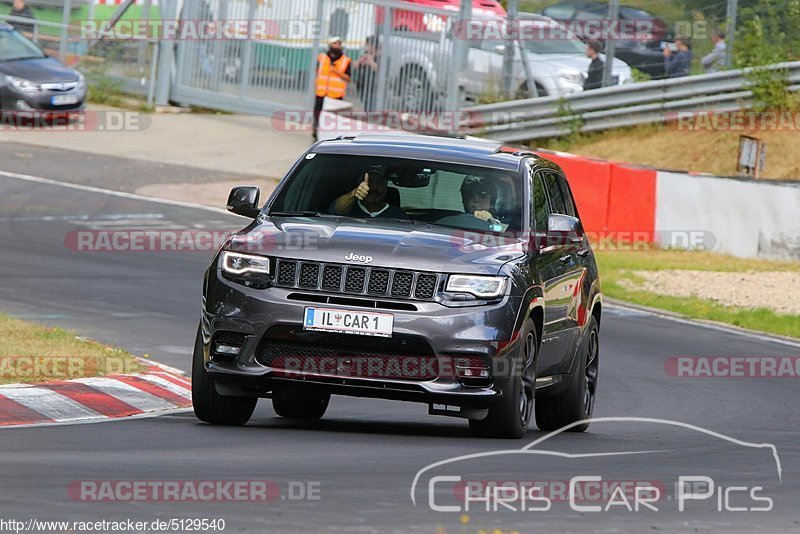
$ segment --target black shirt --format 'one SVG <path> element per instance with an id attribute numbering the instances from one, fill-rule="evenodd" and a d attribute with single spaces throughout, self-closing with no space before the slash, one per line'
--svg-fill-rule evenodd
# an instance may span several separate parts
<path id="1" fill-rule="evenodd" d="M 588 71 L 588 75 L 583 85 L 583 90 L 588 90 L 597 89 L 602 87 L 602 83 L 604 64 L 599 57 L 595 57 L 590 63 Z"/>
<path id="2" fill-rule="evenodd" d="M 36 19 L 35 18 L 29 6 L 25 5 L 21 10 L 17 10 L 13 9 L 8 15 L 14 17 Z M 34 28 L 33 24 L 15 21 L 10 23 L 13 27 L 19 31 L 32 32 Z"/>

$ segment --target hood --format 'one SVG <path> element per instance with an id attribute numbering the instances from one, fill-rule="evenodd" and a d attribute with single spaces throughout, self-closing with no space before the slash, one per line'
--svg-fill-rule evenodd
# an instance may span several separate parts
<path id="1" fill-rule="evenodd" d="M 543 63 L 557 70 L 570 70 L 582 72 L 587 72 L 591 63 L 591 59 L 584 55 L 574 54 L 537 54 L 528 52 L 529 63 L 534 63 L 538 68 Z M 629 66 L 623 61 L 615 57 L 612 66 L 612 72 L 620 74 L 629 71 Z M 605 56 L 600 54 L 600 58 L 605 62 Z"/>
<path id="2" fill-rule="evenodd" d="M 299 217 L 266 217 L 234 236 L 229 246 L 234 250 L 249 251 L 267 256 L 325 262 L 436 272 L 496 275 L 504 264 L 523 255 L 523 241 L 470 231 L 420 223 L 408 223 L 375 219 L 363 222 L 355 219 L 332 217 L 309 218 Z M 344 258 L 351 254 L 358 256 L 369 256 L 370 262 L 352 262 Z"/>
<path id="3" fill-rule="evenodd" d="M 17 77 L 39 83 L 76 81 L 79 77 L 77 71 L 66 66 L 54 58 L 47 57 L 42 58 L 0 62 L 0 73 Z"/>

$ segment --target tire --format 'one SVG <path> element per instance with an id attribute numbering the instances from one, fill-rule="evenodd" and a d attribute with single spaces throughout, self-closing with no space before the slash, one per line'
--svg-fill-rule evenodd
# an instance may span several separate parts
<path id="1" fill-rule="evenodd" d="M 487 417 L 482 420 L 470 419 L 469 424 L 471 432 L 477 436 L 482 437 L 519 439 L 524 436 L 528 429 L 533 411 L 535 387 L 535 373 L 538 344 L 536 329 L 532 323 L 528 322 L 526 327 L 520 334 L 520 342 L 517 355 L 513 364 L 514 370 L 506 380 L 507 387 L 503 389 L 503 395 L 499 402 L 490 406 Z"/>
<path id="2" fill-rule="evenodd" d="M 415 65 L 404 67 L 399 77 L 399 94 L 402 107 L 401 111 L 408 112 L 429 112 L 433 107 L 433 95 L 426 75 L 422 67 Z"/>
<path id="3" fill-rule="evenodd" d="M 248 422 L 252 415 L 258 400 L 254 397 L 232 397 L 219 395 L 215 390 L 214 382 L 204 368 L 203 349 L 200 327 L 198 329 L 194 349 L 192 369 L 192 397 L 194 413 L 199 420 L 215 425 L 240 426 Z"/>
<path id="4" fill-rule="evenodd" d="M 557 430 L 565 426 L 591 417 L 595 403 L 598 373 L 599 345 L 599 329 L 595 318 L 592 315 L 586 331 L 586 337 L 580 348 L 580 360 L 570 377 L 566 388 L 558 394 L 541 398 L 537 400 L 535 408 L 537 425 L 541 430 L 550 431 Z M 582 432 L 589 428 L 589 422 L 571 427 L 568 431 L 577 432 Z"/>
<path id="5" fill-rule="evenodd" d="M 524 99 L 533 98 L 533 96 L 529 90 L 527 82 L 524 82 L 518 89 L 516 95 L 516 99 Z M 547 90 L 537 82 L 535 82 L 535 86 L 537 91 L 537 97 L 541 97 L 548 96 Z"/>
<path id="6" fill-rule="evenodd" d="M 313 420 L 322 418 L 326 411 L 330 400 L 330 394 L 288 389 L 277 389 L 273 391 L 272 403 L 275 413 L 282 417 L 288 418 Z"/>

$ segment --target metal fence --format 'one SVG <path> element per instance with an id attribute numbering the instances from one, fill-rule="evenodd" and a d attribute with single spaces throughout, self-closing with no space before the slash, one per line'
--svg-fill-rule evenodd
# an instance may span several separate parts
<path id="1" fill-rule="evenodd" d="M 730 70 L 704 75 L 674 79 L 645 82 L 633 86 L 609 87 L 590 92 L 579 93 L 566 98 L 551 97 L 505 102 L 467 108 L 470 123 L 468 133 L 506 142 L 515 142 L 568 135 L 577 129 L 583 132 L 603 130 L 641 124 L 676 121 L 682 113 L 726 113 L 751 108 L 754 103 L 745 70 Z M 767 69 L 785 77 L 788 91 L 800 91 L 800 61 L 773 65 Z"/>

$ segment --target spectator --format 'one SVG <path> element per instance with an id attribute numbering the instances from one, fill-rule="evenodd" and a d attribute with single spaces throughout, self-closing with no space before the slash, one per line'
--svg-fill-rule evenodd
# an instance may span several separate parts
<path id="1" fill-rule="evenodd" d="M 327 52 L 319 54 L 317 60 L 316 96 L 313 114 L 313 124 L 312 137 L 316 142 L 319 117 L 323 108 L 325 97 L 341 100 L 345 97 L 347 83 L 351 81 L 351 60 L 344 53 L 341 37 L 331 37 L 329 41 L 329 48 Z"/>
<path id="2" fill-rule="evenodd" d="M 599 55 L 602 50 L 602 45 L 599 41 L 594 40 L 587 42 L 586 54 L 591 60 L 585 81 L 584 82 L 583 87 L 584 91 L 601 88 L 603 76 L 604 64 Z"/>
<path id="3" fill-rule="evenodd" d="M 35 20 L 35 18 L 29 6 L 27 5 L 25 0 L 13 0 L 13 7 L 9 14 L 10 16 Z M 20 32 L 27 32 L 32 33 L 34 29 L 34 24 L 25 22 L 14 21 L 9 23 Z"/>
<path id="4" fill-rule="evenodd" d="M 373 111 L 374 105 L 380 57 L 380 49 L 377 36 L 372 35 L 366 38 L 365 52 L 356 62 L 355 75 L 355 79 L 364 107 L 364 111 Z"/>
<path id="5" fill-rule="evenodd" d="M 718 28 L 715 28 L 712 34 L 712 42 L 714 45 L 714 49 L 700 60 L 706 72 L 710 73 L 720 71 L 725 67 L 726 59 L 726 49 L 725 36 L 722 30 Z"/>
<path id="6" fill-rule="evenodd" d="M 686 76 L 690 74 L 692 58 L 690 37 L 676 37 L 675 42 L 676 51 L 673 52 L 669 46 L 665 47 L 663 52 L 665 63 L 665 70 L 669 78 L 674 78 Z"/>

